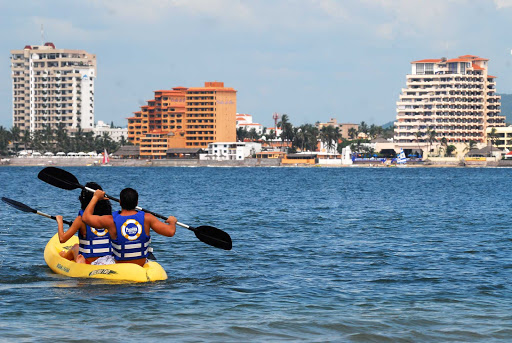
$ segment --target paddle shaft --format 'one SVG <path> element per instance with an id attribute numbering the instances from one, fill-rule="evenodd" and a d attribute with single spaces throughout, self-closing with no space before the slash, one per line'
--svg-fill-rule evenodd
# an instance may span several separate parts
<path id="1" fill-rule="evenodd" d="M 54 216 L 35 210 L 37 211 L 35 213 L 42 216 L 55 220 L 57 220 L 58 219 Z M 65 220 L 63 220 L 63 223 L 68 224 L 66 225 L 70 226 L 74 223 L 73 222 Z"/>
<path id="2" fill-rule="evenodd" d="M 95 190 L 80 184 L 77 178 L 72 174 L 62 169 L 54 167 L 46 167 L 38 173 L 38 178 L 45 182 L 57 187 L 68 190 L 71 190 L 79 188 L 89 192 L 95 192 Z M 226 250 L 232 250 L 232 244 L 231 237 L 225 232 L 214 227 L 208 226 L 191 227 L 177 221 L 177 225 L 190 230 L 193 231 L 197 238 L 201 241 L 212 246 Z M 166 220 L 167 217 L 149 210 L 147 210 L 137 206 L 135 209 L 149 213 L 161 219 Z M 120 202 L 118 198 L 105 194 L 105 197 L 113 201 Z"/>
<path id="3" fill-rule="evenodd" d="M 165 216 L 149 210 L 143 208 L 139 206 L 138 205 L 135 209 L 139 211 L 143 211 L 147 213 L 149 213 L 161 219 L 166 220 L 168 217 Z M 180 222 L 176 222 L 176 225 L 178 225 L 182 227 L 190 230 L 196 232 L 195 228 L 192 227 L 187 225 Z M 107 194 L 105 194 L 105 197 L 116 202 L 120 203 L 119 199 L 114 197 Z M 96 190 L 85 186 L 82 188 L 90 192 L 94 193 Z"/>

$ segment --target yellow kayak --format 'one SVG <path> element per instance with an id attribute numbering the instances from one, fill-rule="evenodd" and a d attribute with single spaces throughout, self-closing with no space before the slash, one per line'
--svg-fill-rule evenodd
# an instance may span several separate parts
<path id="1" fill-rule="evenodd" d="M 129 263 L 124 263 L 108 265 L 96 265 L 80 264 L 66 259 L 59 255 L 59 251 L 71 249 L 74 244 L 78 244 L 78 237 L 74 235 L 71 239 L 64 243 L 59 242 L 58 234 L 56 234 L 50 240 L 46 246 L 44 253 L 44 258 L 47 264 L 55 273 L 71 277 L 86 278 L 95 278 L 119 281 L 144 282 L 166 280 L 167 276 L 166 272 L 157 262 L 151 261 L 147 263 L 142 267 L 138 265 Z"/>

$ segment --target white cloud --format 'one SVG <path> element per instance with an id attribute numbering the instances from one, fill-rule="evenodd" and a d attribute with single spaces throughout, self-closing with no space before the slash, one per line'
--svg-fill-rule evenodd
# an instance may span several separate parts
<path id="1" fill-rule="evenodd" d="M 512 0 L 494 0 L 495 5 L 497 9 L 508 8 L 508 7 L 512 7 Z"/>

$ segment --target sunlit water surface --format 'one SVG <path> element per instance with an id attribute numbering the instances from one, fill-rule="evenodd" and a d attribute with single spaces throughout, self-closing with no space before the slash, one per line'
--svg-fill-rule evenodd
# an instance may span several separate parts
<path id="1" fill-rule="evenodd" d="M 0 340 L 10 342 L 54 341 L 99 342 L 174 341 L 179 342 L 305 341 L 390 342 L 511 342 L 512 338 L 511 169 L 221 168 L 116 168 L 85 167 L 68 169 L 83 183 L 94 180 L 113 196 L 128 185 L 139 190 L 141 206 L 163 214 L 173 214 L 182 222 L 193 226 L 212 225 L 228 232 L 233 240 L 233 251 L 216 249 L 199 241 L 191 231 L 179 227 L 174 238 L 152 235 L 155 255 L 170 277 L 166 281 L 146 284 L 110 284 L 96 280 L 68 278 L 54 274 L 46 265 L 43 258 L 44 246 L 57 229 L 54 221 L 0 204 Z M 2 167 L 0 171 L 1 195 L 20 201 L 39 210 L 73 219 L 78 211 L 78 190 L 68 191 L 55 188 L 36 179 L 41 168 Z"/>

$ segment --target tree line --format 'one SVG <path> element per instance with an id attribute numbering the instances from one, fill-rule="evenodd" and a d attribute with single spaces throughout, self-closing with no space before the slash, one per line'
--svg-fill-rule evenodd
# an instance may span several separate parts
<path id="1" fill-rule="evenodd" d="M 305 124 L 298 126 L 293 126 L 289 119 L 288 115 L 283 114 L 277 125 L 282 131 L 278 137 L 275 131 L 264 128 L 263 133 L 259 135 L 255 129 L 247 130 L 241 127 L 237 129 L 237 141 L 249 140 L 254 141 L 269 141 L 279 139 L 283 142 L 289 142 L 291 146 L 288 152 L 305 151 L 317 151 L 318 141 L 321 141 L 328 150 L 333 150 L 336 145 L 339 153 L 344 146 L 352 145 L 352 150 L 356 149 L 363 150 L 366 148 L 360 144 L 379 137 L 385 138 L 389 138 L 393 137 L 394 130 L 393 126 L 385 128 L 373 124 L 369 125 L 363 121 L 358 125 L 358 129 L 352 128 L 348 129 L 348 137 L 343 137 L 339 127 L 335 127 L 331 125 L 323 126 L 320 130 L 317 125 L 309 124 Z M 364 133 L 365 139 L 357 139 L 360 133 Z M 336 144 L 341 141 L 343 144 Z"/>
<path id="2" fill-rule="evenodd" d="M 50 152 L 54 153 L 61 152 L 89 152 L 94 151 L 98 153 L 103 152 L 105 148 L 109 152 L 115 152 L 120 146 L 127 145 L 131 145 L 123 136 L 120 142 L 115 142 L 107 132 L 103 133 L 101 136 L 97 136 L 91 131 L 83 131 L 80 127 L 73 133 L 68 132 L 63 123 L 59 123 L 55 129 L 48 125 L 45 126 L 43 130 L 36 131 L 32 133 L 27 129 L 22 132 L 17 126 L 13 126 L 10 130 L 0 125 L 0 154 L 5 156 L 11 153 L 15 154 L 21 150 L 32 150 L 42 152 Z"/>

